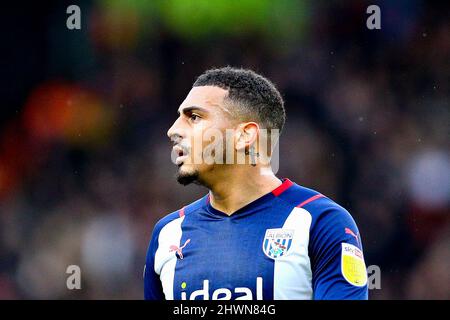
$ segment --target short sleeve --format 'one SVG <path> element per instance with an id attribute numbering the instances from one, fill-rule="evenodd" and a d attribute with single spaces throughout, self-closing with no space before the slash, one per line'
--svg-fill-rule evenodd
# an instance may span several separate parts
<path id="1" fill-rule="evenodd" d="M 368 300 L 367 274 L 360 235 L 355 222 L 349 213 L 341 207 L 334 206 L 313 217 L 310 232 L 309 253 L 311 262 L 312 276 L 313 298 L 317 300 Z"/>

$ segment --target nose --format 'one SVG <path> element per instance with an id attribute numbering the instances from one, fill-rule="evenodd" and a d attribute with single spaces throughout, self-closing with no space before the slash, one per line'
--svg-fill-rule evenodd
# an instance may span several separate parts
<path id="1" fill-rule="evenodd" d="M 180 124 L 180 118 L 178 118 L 167 131 L 167 136 L 168 136 L 170 140 L 174 141 L 179 139 L 183 137 L 182 134 L 182 130 Z"/>

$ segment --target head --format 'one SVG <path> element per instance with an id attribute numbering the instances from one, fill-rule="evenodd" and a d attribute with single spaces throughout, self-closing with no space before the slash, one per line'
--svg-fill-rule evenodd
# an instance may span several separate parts
<path id="1" fill-rule="evenodd" d="M 262 154 L 260 148 L 263 134 L 269 133 L 268 140 L 273 142 L 273 133 L 280 134 L 286 118 L 283 99 L 273 84 L 267 79 L 249 70 L 226 67 L 218 69 L 209 70 L 198 77 L 189 93 L 178 109 L 179 116 L 167 133 L 174 145 L 172 153 L 172 158 L 179 167 L 177 180 L 184 185 L 194 182 L 206 185 L 213 177 L 243 167 L 253 170 L 263 167 L 270 167 L 271 143 L 268 150 Z M 256 165 L 251 164 L 253 154 L 260 154 Z M 249 161 L 239 161 L 245 158 Z"/>

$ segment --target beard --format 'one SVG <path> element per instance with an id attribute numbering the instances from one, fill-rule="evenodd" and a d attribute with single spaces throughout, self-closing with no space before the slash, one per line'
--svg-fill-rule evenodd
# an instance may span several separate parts
<path id="1" fill-rule="evenodd" d="M 178 182 L 184 186 L 188 185 L 192 183 L 199 184 L 201 184 L 199 178 L 199 174 L 198 170 L 195 170 L 191 172 L 183 172 L 180 170 L 179 170 L 176 175 L 176 178 Z"/>

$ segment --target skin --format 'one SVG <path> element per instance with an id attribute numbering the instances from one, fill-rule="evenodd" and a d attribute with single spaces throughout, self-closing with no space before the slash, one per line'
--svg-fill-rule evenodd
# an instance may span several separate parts
<path id="1" fill-rule="evenodd" d="M 185 147 L 184 156 L 177 159 L 178 175 L 190 175 L 197 172 L 199 177 L 197 182 L 210 190 L 210 203 L 216 209 L 230 215 L 251 202 L 270 192 L 282 183 L 271 170 L 270 164 L 263 164 L 258 161 L 255 167 L 248 164 L 194 164 L 192 158 L 202 156 L 202 148 L 195 150 L 193 141 L 201 141 L 205 130 L 216 129 L 224 133 L 226 129 L 235 129 L 232 139 L 233 149 L 236 154 L 243 153 L 257 141 L 260 130 L 257 122 L 244 122 L 234 117 L 230 111 L 230 103 L 226 98 L 228 91 L 215 86 L 193 87 L 178 109 L 179 116 L 168 131 L 167 135 L 174 143 L 174 151 L 178 156 L 178 151 L 182 150 L 180 145 Z"/>

